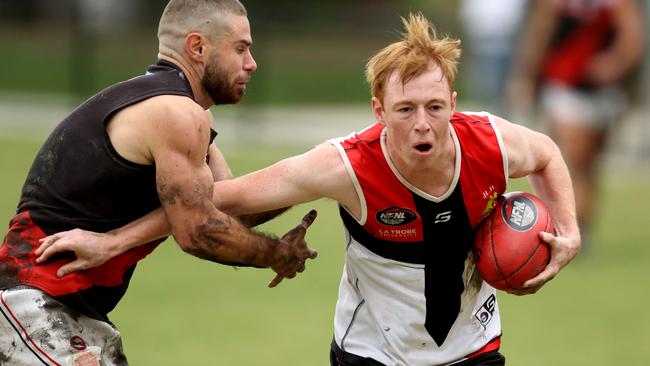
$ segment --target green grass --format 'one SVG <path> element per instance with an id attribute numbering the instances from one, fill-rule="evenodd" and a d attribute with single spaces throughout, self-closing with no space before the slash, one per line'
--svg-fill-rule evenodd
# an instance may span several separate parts
<path id="1" fill-rule="evenodd" d="M 110 316 L 122 331 L 125 350 L 132 365 L 237 365 L 246 366 L 269 365 L 328 365 L 327 353 L 332 334 L 332 320 L 343 259 L 342 229 L 333 202 L 320 201 L 295 208 L 263 229 L 280 234 L 297 224 L 301 216 L 312 207 L 319 209 L 319 217 L 308 233 L 308 241 L 319 250 L 319 259 L 309 263 L 306 272 L 274 289 L 265 288 L 272 276 L 272 271 L 222 266 L 199 260 L 181 252 L 170 239 L 138 266 L 127 295 Z M 601 366 L 619 365 L 640 366 L 647 364 L 650 341 L 650 315 L 646 309 L 649 303 L 650 251 L 646 208 L 650 191 L 648 170 L 639 169 L 635 171 L 610 171 L 605 177 L 599 208 L 599 225 L 591 244 L 576 260 L 535 296 L 517 297 L 503 293 L 499 296 L 504 333 L 502 350 L 508 358 L 508 365 L 578 365 Z M 6 223 L 14 211 L 22 181 L 39 144 L 38 138 L 0 137 L 0 219 Z M 234 171 L 239 174 L 259 168 L 298 151 L 258 146 L 254 154 L 228 148 L 223 149 Z M 526 184 L 518 180 L 512 188 L 523 189 Z"/>

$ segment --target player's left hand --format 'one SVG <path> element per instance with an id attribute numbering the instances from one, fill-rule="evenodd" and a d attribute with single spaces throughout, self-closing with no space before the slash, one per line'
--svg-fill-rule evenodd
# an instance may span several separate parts
<path id="1" fill-rule="evenodd" d="M 61 232 L 40 239 L 40 245 L 35 252 L 37 263 L 43 263 L 57 253 L 68 252 L 74 252 L 77 259 L 60 267 L 57 272 L 57 277 L 62 277 L 68 274 L 96 267 L 101 265 L 114 256 L 110 249 L 111 247 L 110 243 L 111 235 L 87 231 L 79 229 L 73 229 L 73 230 Z"/>
<path id="2" fill-rule="evenodd" d="M 517 295 L 526 295 L 535 293 L 549 281 L 553 279 L 559 272 L 563 268 L 578 254 L 580 247 L 580 238 L 567 237 L 563 236 L 556 236 L 547 232 L 540 232 L 539 236 L 542 241 L 549 245 L 551 253 L 551 258 L 546 268 L 535 277 L 525 282 L 520 289 L 508 291 L 509 293 Z"/>
<path id="3" fill-rule="evenodd" d="M 315 259 L 317 256 L 317 251 L 308 247 L 304 238 L 307 230 L 317 217 L 317 210 L 312 210 L 303 217 L 302 222 L 293 229 L 285 234 L 280 240 L 286 250 L 286 254 L 280 255 L 281 259 L 278 264 L 270 267 L 276 272 L 276 275 L 268 285 L 271 289 L 276 286 L 285 278 L 293 278 L 299 273 L 305 271 L 305 261 L 308 259 Z"/>

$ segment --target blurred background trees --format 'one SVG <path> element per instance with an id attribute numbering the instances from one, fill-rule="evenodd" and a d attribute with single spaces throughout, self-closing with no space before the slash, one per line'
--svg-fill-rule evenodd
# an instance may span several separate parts
<path id="1" fill-rule="evenodd" d="M 431 17 L 443 32 L 458 34 L 455 2 L 439 2 L 434 6 L 425 1 L 356 0 L 310 1 L 280 0 L 252 0 L 244 2 L 249 12 L 255 45 L 252 50 L 260 66 L 251 83 L 247 103 L 273 104 L 351 102 L 367 102 L 368 89 L 363 77 L 363 66 L 370 55 L 395 37 L 394 30 L 401 28 L 398 15 L 407 15 L 409 10 L 421 10 Z M 4 64 L 0 71 L 0 91 L 71 93 L 83 98 L 110 84 L 142 73 L 146 66 L 156 61 L 157 45 L 156 32 L 158 19 L 167 1 L 160 0 L 0 0 L 0 55 Z"/>

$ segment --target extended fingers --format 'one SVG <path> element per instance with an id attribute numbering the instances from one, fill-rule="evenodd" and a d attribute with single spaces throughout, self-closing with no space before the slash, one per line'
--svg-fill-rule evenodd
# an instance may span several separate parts
<path id="1" fill-rule="evenodd" d="M 317 216 L 317 212 L 316 210 L 312 210 L 309 212 L 303 217 L 302 222 L 300 225 L 306 230 L 308 229 L 315 220 Z"/>
<path id="2" fill-rule="evenodd" d="M 275 287 L 283 280 L 284 276 L 277 274 L 271 281 L 268 285 L 269 288 L 273 288 Z"/>

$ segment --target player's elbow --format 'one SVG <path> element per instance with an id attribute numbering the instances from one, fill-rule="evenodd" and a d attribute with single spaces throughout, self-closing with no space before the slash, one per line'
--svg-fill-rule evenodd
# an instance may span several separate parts
<path id="1" fill-rule="evenodd" d="M 184 230 L 175 230 L 172 227 L 172 234 L 176 242 L 183 252 L 195 256 L 200 256 L 201 251 L 200 248 L 203 245 L 197 236 L 191 234 Z"/>
<path id="2" fill-rule="evenodd" d="M 534 144 L 531 144 L 533 172 L 537 172 L 542 171 L 551 166 L 556 162 L 562 162 L 563 159 L 561 151 L 557 144 L 548 136 L 540 133 L 536 133 L 537 138 Z"/>

